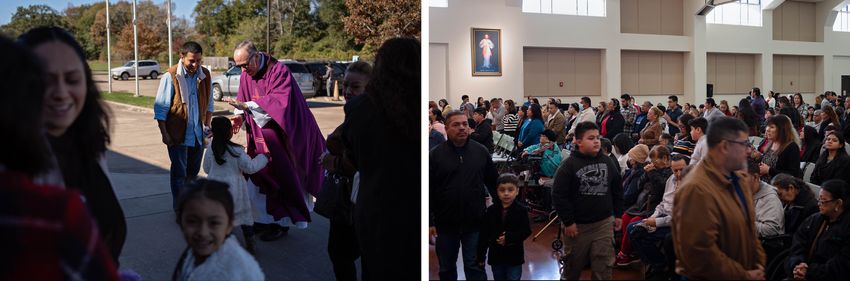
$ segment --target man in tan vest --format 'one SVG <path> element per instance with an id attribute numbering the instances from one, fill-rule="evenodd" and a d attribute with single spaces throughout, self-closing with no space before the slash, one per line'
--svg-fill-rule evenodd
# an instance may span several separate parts
<path id="1" fill-rule="evenodd" d="M 204 139 L 209 127 L 214 109 L 211 91 L 211 81 L 209 71 L 201 66 L 202 58 L 202 47 L 197 43 L 192 41 L 184 43 L 180 50 L 180 62 L 169 68 L 167 72 L 162 75 L 154 106 L 154 117 L 157 121 L 163 142 L 167 147 L 171 165 L 170 171 L 171 177 L 170 182 L 174 206 L 176 210 L 176 201 L 186 182 L 197 177 L 204 152 Z"/>

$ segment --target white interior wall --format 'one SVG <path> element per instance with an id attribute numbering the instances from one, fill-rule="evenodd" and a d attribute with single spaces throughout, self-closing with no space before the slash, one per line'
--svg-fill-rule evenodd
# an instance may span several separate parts
<path id="1" fill-rule="evenodd" d="M 489 0 L 449 0 L 449 8 L 430 8 L 430 43 L 448 43 L 448 91 L 446 97 L 452 105 L 459 104 L 461 95 L 477 96 L 524 100 L 523 47 L 584 48 L 602 50 L 602 92 L 605 97 L 618 97 L 621 93 L 621 50 L 673 51 L 684 53 L 684 93 L 679 102 L 704 102 L 707 71 L 706 52 L 756 54 L 755 72 L 755 84 L 767 93 L 773 86 L 773 54 L 820 56 L 827 58 L 816 64 L 816 73 L 822 73 L 815 80 L 815 91 L 840 90 L 840 72 L 849 73 L 846 59 L 835 59 L 835 56 L 850 57 L 850 33 L 832 31 L 833 8 L 844 0 L 826 0 L 816 5 L 816 40 L 821 42 L 773 41 L 773 10 L 763 10 L 763 27 L 736 26 L 705 23 L 705 17 L 694 15 L 705 1 L 699 0 L 683 0 L 683 36 L 620 33 L 620 5 L 622 0 L 606 0 L 606 17 L 593 17 L 522 13 L 520 0 L 497 1 Z M 485 77 L 471 75 L 471 53 L 470 32 L 472 27 L 501 29 L 503 76 Z M 640 98 L 657 103 L 666 103 L 666 96 L 648 96 Z M 590 97 L 595 101 L 602 97 Z"/>

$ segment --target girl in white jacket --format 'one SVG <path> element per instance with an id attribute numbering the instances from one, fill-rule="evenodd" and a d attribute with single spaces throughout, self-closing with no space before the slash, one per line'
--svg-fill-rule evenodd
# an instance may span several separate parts
<path id="1" fill-rule="evenodd" d="M 241 239 L 245 247 L 250 253 L 254 254 L 253 221 L 252 208 L 247 183 L 243 174 L 253 174 L 264 168 L 268 162 L 268 157 L 264 155 L 258 155 L 253 159 L 247 155 L 243 147 L 231 141 L 233 135 L 231 122 L 228 118 L 221 116 L 212 119 L 211 128 L 213 139 L 205 153 L 203 164 L 204 171 L 208 174 L 207 178 L 227 183 L 234 202 L 234 226 L 241 226 L 235 230 L 242 233 Z"/>
<path id="2" fill-rule="evenodd" d="M 256 260 L 238 244 L 234 235 L 230 234 L 234 225 L 234 202 L 226 184 L 221 182 L 201 179 L 187 185 L 185 192 L 181 194 L 177 206 L 177 220 L 188 246 L 181 256 L 172 276 L 172 280 L 186 281 L 195 280 L 264 280 L 264 275 Z"/>

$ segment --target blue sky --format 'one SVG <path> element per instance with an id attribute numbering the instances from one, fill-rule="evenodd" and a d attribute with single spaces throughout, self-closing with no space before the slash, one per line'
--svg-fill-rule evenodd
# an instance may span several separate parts
<path id="1" fill-rule="evenodd" d="M 105 2 L 105 0 L 41 0 L 37 1 L 19 0 L 4 0 L 0 8 L 0 25 L 4 25 L 8 23 L 19 6 L 26 6 L 40 4 L 48 5 L 60 12 L 62 11 L 71 4 L 77 6 L 84 4 Z M 171 12 L 177 17 L 184 17 L 189 20 L 190 23 L 194 22 L 191 18 L 192 12 L 198 0 L 172 0 L 173 5 L 174 3 L 176 9 Z M 130 0 L 110 0 L 110 3 L 115 3 L 123 1 L 130 2 Z M 166 0 L 153 0 L 154 3 L 158 4 L 166 2 Z"/>

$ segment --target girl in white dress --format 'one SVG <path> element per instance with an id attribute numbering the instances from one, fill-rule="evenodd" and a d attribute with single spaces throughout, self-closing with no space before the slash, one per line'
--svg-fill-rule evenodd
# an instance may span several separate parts
<path id="1" fill-rule="evenodd" d="M 268 162 L 268 155 L 259 155 L 252 159 L 246 153 L 243 147 L 231 141 L 233 133 L 231 121 L 227 117 L 219 116 L 214 118 L 211 123 L 211 129 L 213 138 L 209 149 L 206 150 L 203 162 L 203 169 L 208 174 L 207 178 L 227 183 L 234 202 L 234 225 L 239 226 L 235 232 L 242 232 L 241 239 L 245 247 L 250 253 L 254 253 L 253 226 L 253 218 L 250 194 L 246 180 L 243 174 L 253 174 L 264 168 Z"/>

